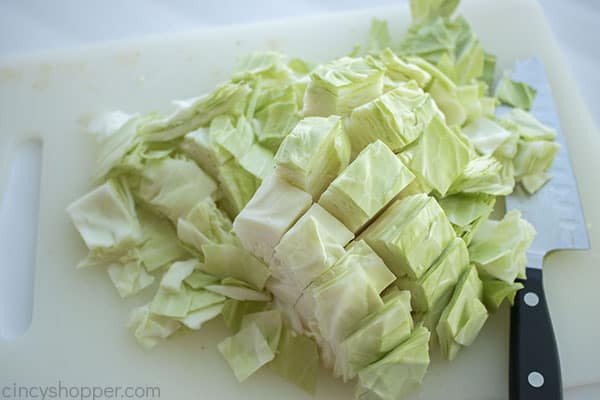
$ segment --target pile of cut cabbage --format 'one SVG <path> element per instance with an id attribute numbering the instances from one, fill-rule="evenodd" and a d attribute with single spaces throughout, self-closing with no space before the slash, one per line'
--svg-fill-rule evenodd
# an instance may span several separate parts
<path id="1" fill-rule="evenodd" d="M 240 382 L 265 365 L 306 391 L 315 393 L 319 363 L 343 381 L 355 381 L 357 399 L 396 399 L 419 386 L 428 367 L 430 351 L 438 351 L 450 361 L 474 341 L 490 314 L 505 301 L 512 302 L 525 277 L 526 251 L 536 232 L 515 210 L 496 220 L 490 218 L 497 196 L 509 195 L 517 184 L 532 194 L 550 179 L 547 172 L 557 152 L 554 130 L 543 125 L 527 112 L 535 96 L 535 89 L 503 76 L 493 95 L 495 56 L 487 54 L 463 17 L 451 17 L 458 0 L 412 1 L 413 24 L 399 44 L 391 40 L 385 21 L 373 21 L 367 47 L 319 66 L 274 52 L 255 53 L 240 59 L 232 78 L 204 96 L 175 102 L 171 115 L 113 112 L 93 122 L 90 129 L 98 139 L 97 187 L 70 205 L 67 210 L 90 252 L 78 267 L 104 267 L 122 298 L 150 290 L 155 294 L 147 305 L 133 310 L 128 324 L 141 346 L 153 347 L 177 332 L 199 330 L 206 321 L 221 317 L 232 333 L 217 346 Z M 515 107 L 499 119 L 494 116 L 499 102 Z"/>

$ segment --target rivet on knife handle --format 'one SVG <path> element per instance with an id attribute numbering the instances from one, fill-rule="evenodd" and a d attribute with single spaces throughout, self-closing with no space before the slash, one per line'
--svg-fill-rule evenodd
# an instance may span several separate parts
<path id="1" fill-rule="evenodd" d="M 551 320 L 544 293 L 541 269 L 527 268 L 527 280 L 522 281 L 524 288 L 517 293 L 511 312 L 510 341 L 510 372 L 509 381 L 510 400 L 562 400 L 562 387 L 559 356 Z"/>

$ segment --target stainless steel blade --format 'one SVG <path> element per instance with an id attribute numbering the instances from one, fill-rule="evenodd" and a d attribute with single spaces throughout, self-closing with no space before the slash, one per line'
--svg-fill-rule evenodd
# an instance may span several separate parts
<path id="1" fill-rule="evenodd" d="M 515 209 L 521 210 L 523 217 L 535 226 L 537 234 L 527 254 L 528 258 L 528 267 L 537 268 L 542 268 L 544 256 L 550 251 L 564 249 L 589 249 L 589 241 L 576 182 L 572 169 L 565 138 L 561 131 L 558 116 L 552 96 L 551 89 L 545 75 L 543 65 L 539 59 L 534 58 L 523 61 L 517 62 L 511 74 L 512 80 L 524 82 L 535 88 L 538 92 L 530 112 L 541 122 L 554 128 L 557 132 L 556 140 L 561 147 L 549 172 L 552 176 L 551 180 L 534 195 L 529 195 L 518 186 L 514 193 L 506 198 L 506 210 Z M 498 115 L 508 110 L 498 110 Z"/>

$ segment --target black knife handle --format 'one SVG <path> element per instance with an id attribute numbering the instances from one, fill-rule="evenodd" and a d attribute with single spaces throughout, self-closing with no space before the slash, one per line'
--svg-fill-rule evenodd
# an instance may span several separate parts
<path id="1" fill-rule="evenodd" d="M 542 269 L 527 268 L 527 279 L 520 282 L 525 286 L 516 295 L 514 304 L 511 310 L 510 339 L 510 357 L 509 386 L 510 400 L 563 400 L 559 355 L 543 288 Z"/>

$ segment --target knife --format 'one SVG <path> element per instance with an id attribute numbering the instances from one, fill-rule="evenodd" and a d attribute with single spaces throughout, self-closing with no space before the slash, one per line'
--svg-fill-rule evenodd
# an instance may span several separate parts
<path id="1" fill-rule="evenodd" d="M 556 140 L 561 147 L 549 172 L 553 178 L 534 195 L 527 194 L 518 186 L 514 193 L 506 198 L 506 210 L 516 209 L 521 211 L 524 218 L 535 227 L 537 234 L 527 253 L 527 279 L 522 281 L 524 288 L 517 293 L 511 312 L 510 335 L 509 392 L 511 400 L 562 400 L 562 387 L 559 355 L 543 288 L 542 269 L 545 255 L 555 250 L 576 249 L 589 249 L 589 242 L 575 178 L 570 163 L 566 142 L 559 125 L 559 121 L 549 85 L 547 81 L 541 61 L 535 58 L 515 63 L 511 76 L 512 80 L 524 82 L 536 89 L 537 93 L 530 112 L 543 123 L 554 128 L 557 133 Z M 498 109 L 498 114 L 508 111 L 506 107 Z"/>

